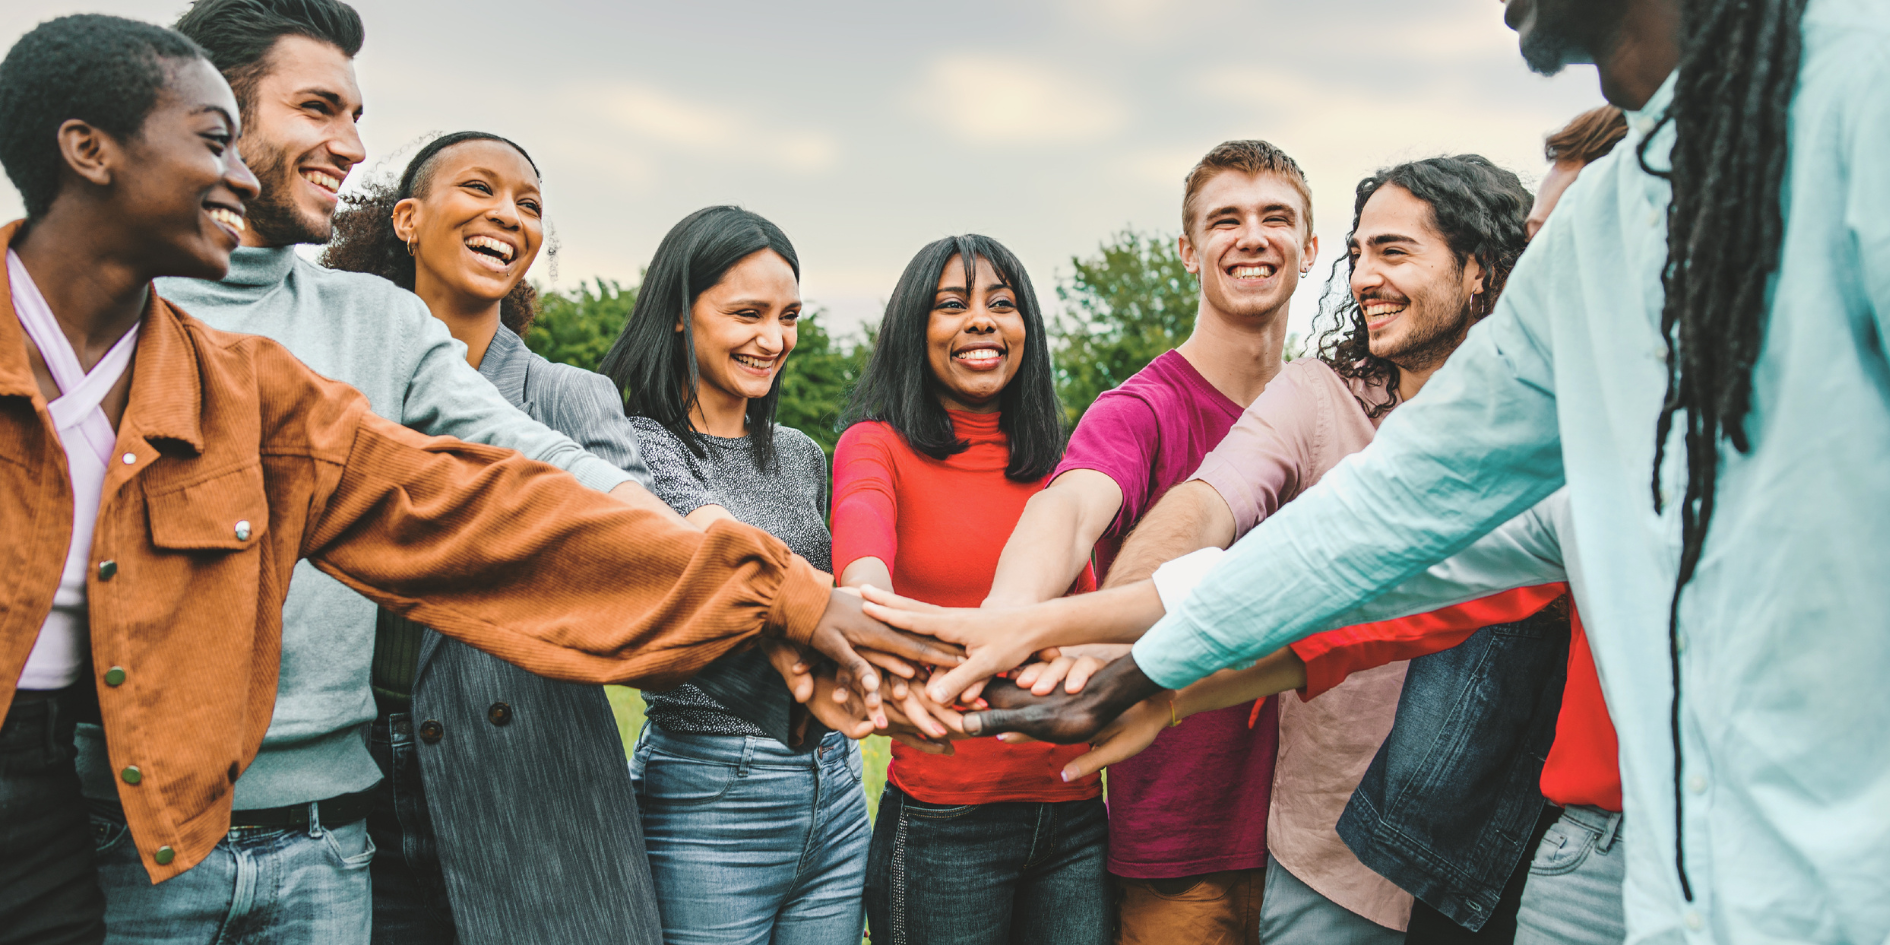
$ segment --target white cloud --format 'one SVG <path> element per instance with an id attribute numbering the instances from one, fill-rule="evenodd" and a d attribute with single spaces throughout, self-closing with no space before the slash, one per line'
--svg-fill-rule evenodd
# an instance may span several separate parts
<path id="1" fill-rule="evenodd" d="M 816 173 L 832 167 L 841 151 L 832 136 L 822 131 L 764 121 L 738 108 L 685 99 L 649 85 L 619 81 L 596 90 L 572 90 L 562 99 L 578 113 L 601 116 L 611 125 L 636 137 L 694 155 L 715 156 L 730 163 L 772 165 L 800 173 Z"/>
<path id="2" fill-rule="evenodd" d="M 953 52 L 934 59 L 911 100 L 923 119 L 944 126 L 975 141 L 1040 144 L 1081 142 L 1102 137 L 1124 126 L 1128 109 L 1095 84 L 1020 59 Z"/>

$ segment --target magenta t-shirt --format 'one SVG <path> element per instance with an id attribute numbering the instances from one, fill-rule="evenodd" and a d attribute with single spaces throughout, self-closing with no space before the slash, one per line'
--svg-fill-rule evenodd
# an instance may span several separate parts
<path id="1" fill-rule="evenodd" d="M 1270 697 L 1251 728 L 1252 702 L 1194 716 L 1163 732 L 1145 752 L 1108 768 L 1109 871 L 1128 878 L 1172 878 L 1226 870 L 1262 868 L 1266 861 L 1266 827 L 1278 740 L 1276 704 Z M 1127 535 L 1168 489 L 1190 477 L 1243 413 L 1243 407 L 1220 393 L 1177 351 L 1165 352 L 1115 390 L 1102 394 L 1081 417 L 1055 476 L 1076 468 L 1108 474 L 1122 489 L 1122 509 L 1096 546 L 1099 584 Z"/>

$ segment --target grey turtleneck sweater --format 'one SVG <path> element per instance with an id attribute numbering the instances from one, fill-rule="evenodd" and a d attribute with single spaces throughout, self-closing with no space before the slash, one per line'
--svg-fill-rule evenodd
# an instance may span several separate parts
<path id="1" fill-rule="evenodd" d="M 158 294 L 216 329 L 265 336 L 280 342 L 316 372 L 359 388 L 375 413 L 423 433 L 510 448 L 569 471 L 588 487 L 607 491 L 633 477 L 517 410 L 466 361 L 466 350 L 414 295 L 377 276 L 324 269 L 285 248 L 238 248 L 223 282 L 165 278 L 157 282 Z M 235 783 L 235 808 L 252 809 L 303 803 L 370 788 L 381 776 L 367 748 L 362 727 L 376 716 L 370 681 L 377 607 L 304 561 L 296 566 L 283 611 L 281 671 L 273 717 L 257 758 Z M 90 726 L 81 728 L 79 765 L 87 796 L 108 799 L 117 796 L 100 731 Z"/>

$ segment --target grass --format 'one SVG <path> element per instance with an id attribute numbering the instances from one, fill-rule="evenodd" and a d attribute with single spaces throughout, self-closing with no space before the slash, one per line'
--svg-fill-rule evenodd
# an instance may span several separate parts
<path id="1" fill-rule="evenodd" d="M 869 811 L 869 818 L 875 816 L 879 800 L 885 784 L 887 768 L 890 760 L 890 740 L 882 736 L 870 736 L 861 742 L 864 766 L 862 779 Z M 638 691 L 627 687 L 609 686 L 606 690 L 627 752 L 632 751 L 645 720 L 645 704 Z"/>

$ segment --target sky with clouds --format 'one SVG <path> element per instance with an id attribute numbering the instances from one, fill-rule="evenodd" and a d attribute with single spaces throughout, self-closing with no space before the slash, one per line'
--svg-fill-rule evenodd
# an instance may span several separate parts
<path id="1" fill-rule="evenodd" d="M 671 224 L 708 203 L 738 203 L 776 220 L 795 242 L 803 263 L 803 295 L 843 327 L 874 318 L 907 260 L 927 241 L 956 232 L 986 232 L 1022 257 L 1048 306 L 1070 262 L 1125 226 L 1171 234 L 1179 228 L 1180 180 L 1204 151 L 1226 138 L 1265 137 L 1296 157 L 1312 183 L 1323 264 L 1340 252 L 1357 179 L 1387 163 L 1444 152 L 1476 151 L 1536 181 L 1543 135 L 1601 100 L 1591 66 L 1548 80 L 1525 70 L 1496 0 L 963 0 L 948 5 L 897 0 L 695 0 L 685 3 L 632 0 L 358 0 L 368 38 L 357 65 L 367 107 L 361 129 L 371 156 L 354 174 L 396 173 L 425 134 L 466 129 L 493 131 L 522 143 L 544 171 L 547 212 L 561 243 L 554 284 L 564 287 L 595 276 L 633 281 Z M 168 24 L 185 6 L 177 0 L 42 0 L 0 9 L 0 34 L 9 43 L 41 20 L 69 12 L 109 12 Z M 1293 323 L 1303 327 L 1313 313 L 1313 285 L 1296 297 Z M 10 186 L 0 185 L 0 215 L 18 216 L 21 204 Z M 554 279 L 542 260 L 533 277 Z"/>

